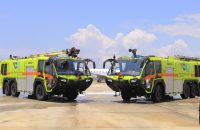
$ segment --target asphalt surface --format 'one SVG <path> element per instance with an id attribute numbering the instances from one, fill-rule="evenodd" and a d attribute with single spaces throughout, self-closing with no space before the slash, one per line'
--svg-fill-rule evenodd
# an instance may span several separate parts
<path id="1" fill-rule="evenodd" d="M 59 97 L 54 97 L 46 101 L 39 101 L 31 99 L 28 99 L 26 94 L 21 94 L 19 98 L 8 97 L 0 94 L 0 130 L 24 130 L 28 129 L 33 130 L 54 130 L 89 129 L 93 130 L 94 129 L 112 130 L 119 129 L 125 130 L 140 129 L 153 129 L 151 130 L 160 129 L 166 130 L 171 129 L 187 129 L 191 130 L 195 129 L 200 130 L 199 121 L 199 100 L 197 97 L 193 99 L 189 99 L 183 100 L 178 96 L 173 100 L 168 100 L 164 102 L 160 103 L 153 103 L 142 98 L 132 99 L 130 103 L 124 103 L 120 96 L 115 97 L 113 92 L 103 83 L 99 84 L 95 83 L 87 90 L 85 94 L 79 96 L 75 102 L 70 102 L 66 99 Z"/>

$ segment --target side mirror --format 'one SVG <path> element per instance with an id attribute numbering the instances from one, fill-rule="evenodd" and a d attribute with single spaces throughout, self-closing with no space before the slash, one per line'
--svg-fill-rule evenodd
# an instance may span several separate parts
<path id="1" fill-rule="evenodd" d="M 89 61 L 90 62 L 94 63 L 93 64 L 93 68 L 95 69 L 96 68 L 96 64 L 93 60 L 89 59 L 84 59 L 84 60 L 88 66 Z"/>
<path id="2" fill-rule="evenodd" d="M 107 62 L 110 62 L 112 66 L 112 64 L 117 62 L 116 61 L 115 59 L 108 59 L 103 62 L 103 67 L 105 70 L 105 66 Z"/>
<path id="3" fill-rule="evenodd" d="M 144 59 L 141 63 L 140 68 L 143 68 L 145 62 Z"/>
<path id="4" fill-rule="evenodd" d="M 140 67 L 141 69 L 144 65 L 146 61 L 146 65 L 149 61 L 149 57 L 148 57 L 144 58 L 144 59 L 141 63 Z"/>
<path id="5" fill-rule="evenodd" d="M 103 63 L 103 67 L 105 70 L 105 66 L 107 61 L 104 61 Z"/>

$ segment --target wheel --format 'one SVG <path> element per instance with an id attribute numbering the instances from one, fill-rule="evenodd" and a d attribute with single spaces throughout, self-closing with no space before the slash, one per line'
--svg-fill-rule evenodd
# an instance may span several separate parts
<path id="1" fill-rule="evenodd" d="M 196 84 L 192 84 L 194 85 L 190 88 L 190 96 L 189 94 L 190 98 L 193 98 L 198 95 L 198 89 Z"/>
<path id="2" fill-rule="evenodd" d="M 163 98 L 163 93 L 162 89 L 160 85 L 157 85 L 155 88 L 154 92 L 152 94 L 152 101 L 155 102 L 161 102 Z"/>
<path id="3" fill-rule="evenodd" d="M 121 95 L 122 99 L 126 102 L 129 102 L 132 96 L 131 92 L 132 91 L 128 90 L 125 89 L 121 91 Z"/>
<path id="4" fill-rule="evenodd" d="M 47 100 L 47 97 L 45 89 L 43 85 L 39 84 L 36 86 L 35 95 L 36 99 L 42 101 Z"/>
<path id="5" fill-rule="evenodd" d="M 4 91 L 7 96 L 10 96 L 11 94 L 10 86 L 9 85 L 7 81 L 4 85 Z"/>
<path id="6" fill-rule="evenodd" d="M 14 97 L 18 97 L 20 93 L 20 92 L 17 91 L 17 87 L 16 83 L 12 83 L 11 86 L 11 95 Z"/>
<path id="7" fill-rule="evenodd" d="M 69 90 L 63 94 L 63 96 L 68 98 L 69 101 L 73 101 L 77 98 L 78 94 L 78 91 L 76 90 Z"/>
<path id="8" fill-rule="evenodd" d="M 187 84 L 186 84 L 183 89 L 183 94 L 181 94 L 182 99 L 187 99 L 189 97 L 190 93 L 190 86 Z"/>

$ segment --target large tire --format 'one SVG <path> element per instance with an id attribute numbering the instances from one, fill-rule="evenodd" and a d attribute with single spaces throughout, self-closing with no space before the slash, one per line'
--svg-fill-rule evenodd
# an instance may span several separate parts
<path id="1" fill-rule="evenodd" d="M 14 97 L 18 97 L 20 93 L 20 92 L 17 91 L 17 87 L 16 83 L 12 83 L 11 86 L 11 95 Z"/>
<path id="2" fill-rule="evenodd" d="M 162 94 L 164 94 L 162 89 L 160 85 L 157 85 L 155 88 L 154 92 L 152 94 L 152 101 L 155 102 L 161 102 L 163 99 L 164 95 Z"/>
<path id="3" fill-rule="evenodd" d="M 11 92 L 10 87 L 8 82 L 5 83 L 3 89 L 4 87 L 4 91 L 7 96 L 10 96 L 11 94 Z"/>
<path id="4" fill-rule="evenodd" d="M 63 96 L 68 98 L 69 101 L 73 101 L 77 98 L 78 94 L 78 91 L 76 90 L 69 90 L 63 94 Z"/>
<path id="5" fill-rule="evenodd" d="M 190 86 L 187 84 L 186 84 L 183 89 L 183 94 L 181 94 L 182 99 L 187 99 L 189 97 L 190 93 Z"/>
<path id="6" fill-rule="evenodd" d="M 191 88 L 190 89 L 190 98 L 193 98 L 198 95 L 198 89 L 196 84 L 193 84 Z"/>
<path id="7" fill-rule="evenodd" d="M 42 84 L 38 84 L 36 87 L 35 94 L 36 99 L 42 101 L 48 100 L 47 99 L 47 97 L 45 89 L 43 85 Z"/>
<path id="8" fill-rule="evenodd" d="M 130 90 L 127 90 L 125 89 L 121 91 L 121 96 L 123 100 L 123 101 L 128 102 L 129 102 L 132 96 L 132 94 Z"/>

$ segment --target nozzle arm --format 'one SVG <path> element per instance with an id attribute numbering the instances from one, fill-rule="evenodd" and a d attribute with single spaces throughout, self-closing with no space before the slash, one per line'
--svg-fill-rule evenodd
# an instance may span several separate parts
<path id="1" fill-rule="evenodd" d="M 96 64 L 93 60 L 89 59 L 84 59 L 85 63 L 88 65 L 89 62 L 92 62 L 93 64 L 93 68 L 95 69 L 96 68 Z"/>
<path id="2" fill-rule="evenodd" d="M 105 68 L 106 63 L 109 62 L 111 63 L 111 65 L 117 61 L 114 59 L 108 59 L 104 61 L 103 64 L 103 68 Z"/>

